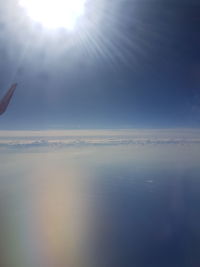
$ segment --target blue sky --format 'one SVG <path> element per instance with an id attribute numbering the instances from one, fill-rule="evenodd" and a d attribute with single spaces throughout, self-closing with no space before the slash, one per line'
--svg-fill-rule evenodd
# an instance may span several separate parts
<path id="1" fill-rule="evenodd" d="M 71 33 L 64 29 L 54 30 L 47 30 L 37 23 L 33 22 L 19 6 L 17 0 L 9 0 L 0 3 L 0 94 L 2 95 L 9 85 L 13 82 L 20 83 L 7 113 L 1 118 L 0 129 L 26 130 L 105 128 L 156 128 L 199 127 L 200 103 L 200 54 L 199 50 L 200 38 L 199 31 L 200 21 L 199 16 L 200 4 L 196 1 L 166 1 L 162 0 L 154 1 L 125 0 L 109 1 L 99 1 L 104 4 L 104 8 L 99 8 L 98 1 L 88 1 L 85 20 L 83 24 L 77 26 L 77 30 Z"/>

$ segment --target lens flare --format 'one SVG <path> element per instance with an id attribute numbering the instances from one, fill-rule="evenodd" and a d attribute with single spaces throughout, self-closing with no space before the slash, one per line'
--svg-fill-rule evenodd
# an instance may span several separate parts
<path id="1" fill-rule="evenodd" d="M 20 5 L 26 9 L 28 16 L 32 18 L 34 20 L 40 23 L 45 27 L 50 28 L 66 28 L 69 30 L 73 30 L 75 27 L 79 18 L 83 16 L 85 11 L 85 4 L 86 0 L 20 0 Z"/>

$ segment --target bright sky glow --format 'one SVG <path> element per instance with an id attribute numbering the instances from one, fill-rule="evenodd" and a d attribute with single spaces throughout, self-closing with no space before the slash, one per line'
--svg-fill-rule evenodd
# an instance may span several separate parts
<path id="1" fill-rule="evenodd" d="M 29 16 L 34 20 L 40 23 L 44 26 L 48 28 L 66 28 L 69 30 L 73 30 L 77 22 L 78 18 L 79 18 L 84 15 L 85 8 L 85 4 L 86 0 L 20 0 L 20 5 L 25 8 Z"/>

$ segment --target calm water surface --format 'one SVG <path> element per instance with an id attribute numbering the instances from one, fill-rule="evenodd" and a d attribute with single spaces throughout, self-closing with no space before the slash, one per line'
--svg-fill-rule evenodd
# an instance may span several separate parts
<path id="1" fill-rule="evenodd" d="M 1 262 L 4 266 L 45 267 L 55 266 L 94 267 L 129 267 L 194 266 L 200 266 L 200 166 L 199 162 L 200 150 L 200 145 L 192 144 L 182 145 L 165 144 L 155 145 L 132 145 L 76 147 L 54 150 L 41 148 L 10 151 L 4 151 L 0 152 L 1 184 L 0 188 L 1 238 L 0 246 L 2 253 Z"/>

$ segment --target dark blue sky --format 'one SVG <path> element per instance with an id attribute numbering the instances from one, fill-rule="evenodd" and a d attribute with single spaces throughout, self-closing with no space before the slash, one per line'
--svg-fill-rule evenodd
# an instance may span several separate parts
<path id="1" fill-rule="evenodd" d="M 63 29 L 55 30 L 47 30 L 27 17 L 25 11 L 18 6 L 17 0 L 9 0 L 0 3 L 0 94 L 2 95 L 9 85 L 13 82 L 19 82 L 18 88 L 7 113 L 1 118 L 0 129 L 50 129 L 79 128 L 147 128 L 190 127 L 200 127 L 200 2 L 189 0 L 114 0 L 110 1 L 88 0 L 85 17 L 79 23 L 75 31 L 70 33 Z"/>

